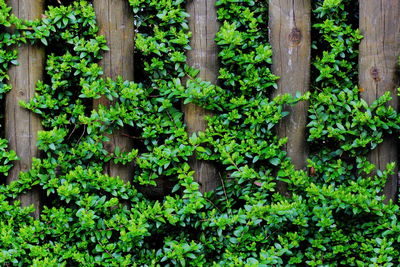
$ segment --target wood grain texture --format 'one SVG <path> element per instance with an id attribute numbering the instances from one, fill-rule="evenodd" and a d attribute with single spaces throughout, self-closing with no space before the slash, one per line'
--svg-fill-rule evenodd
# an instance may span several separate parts
<path id="1" fill-rule="evenodd" d="M 363 89 L 362 97 L 369 104 L 389 90 L 392 94 L 393 99 L 389 104 L 398 110 L 398 99 L 396 90 L 399 84 L 397 72 L 398 57 L 400 54 L 400 2 L 397 0 L 365 0 L 360 2 L 360 26 L 361 33 L 364 37 L 360 44 L 359 67 L 359 85 Z M 376 164 L 377 169 L 383 170 L 389 162 L 398 162 L 398 145 L 397 138 L 392 136 L 385 139 L 383 143 L 376 148 L 369 156 L 372 163 Z M 398 168 L 396 168 L 395 174 L 389 177 L 385 187 L 384 192 L 388 199 L 395 199 L 397 190 L 397 174 Z"/>
<path id="2" fill-rule="evenodd" d="M 34 95 L 36 84 L 38 80 L 43 80 L 45 53 L 43 48 L 24 44 L 19 49 L 18 61 L 20 65 L 11 67 L 9 71 L 10 81 L 12 89 L 6 96 L 5 103 L 5 133 L 8 140 L 10 149 L 15 150 L 20 160 L 16 161 L 7 178 L 7 183 L 17 180 L 21 171 L 28 171 L 31 167 L 33 157 L 39 157 L 39 152 L 36 145 L 38 131 L 42 129 L 40 121 L 36 115 L 20 106 L 19 101 L 29 101 Z M 31 20 L 40 18 L 44 8 L 44 0 L 9 0 L 8 3 L 12 8 L 12 12 L 21 19 L 27 19 Z M 37 218 L 40 212 L 40 192 L 36 189 L 20 197 L 22 206 L 34 204 L 36 209 L 34 216 Z"/>
<path id="3" fill-rule="evenodd" d="M 97 20 L 100 30 L 100 34 L 105 36 L 110 50 L 104 54 L 104 58 L 100 63 L 104 71 L 104 77 L 109 77 L 115 80 L 118 76 L 122 76 L 124 80 L 128 80 L 133 81 L 134 77 L 134 38 L 133 13 L 127 0 L 94 0 L 93 3 L 95 9 Z M 128 137 L 130 134 L 123 129 L 113 133 L 110 137 L 110 141 L 106 146 L 108 151 L 114 151 L 115 147 L 120 147 L 122 152 L 132 151 L 133 145 L 133 140 Z M 111 176 L 118 176 L 125 181 L 129 181 L 133 170 L 133 163 L 125 166 L 109 163 L 106 167 L 106 173 Z M 102 98 L 93 102 L 95 108 L 100 104 L 106 106 L 112 105 L 106 98 Z"/>
<path id="4" fill-rule="evenodd" d="M 309 90 L 310 82 L 311 24 L 311 0 L 269 0 L 269 14 L 270 40 L 273 51 L 273 61 L 272 70 L 274 74 L 280 77 L 278 81 L 278 90 L 274 91 L 274 96 L 287 93 L 294 95 L 298 92 L 304 94 Z M 277 130 L 278 136 L 283 137 L 288 137 L 288 141 L 285 148 L 294 165 L 298 169 L 302 169 L 306 168 L 307 164 L 308 149 L 306 139 L 306 130 L 308 103 L 301 102 L 296 105 L 291 107 L 285 107 L 291 113 L 279 123 Z M 278 183 L 278 188 L 280 192 L 286 191 L 286 185 L 283 183 Z"/>
<path id="5" fill-rule="evenodd" d="M 214 40 L 215 36 L 219 29 L 219 24 L 217 20 L 217 11 L 215 5 L 216 0 L 189 0 L 187 6 L 187 11 L 190 15 L 189 20 L 189 25 L 192 35 L 190 44 L 192 48 L 187 54 L 187 60 L 189 65 L 200 70 L 199 77 L 216 85 L 219 70 L 218 63 L 218 49 Z M 194 176 L 196 180 L 200 185 L 201 192 L 209 191 L 216 188 L 219 183 L 219 179 L 217 169 L 209 162 L 202 161 L 191 158 L 190 165 L 195 172 Z M 191 135 L 196 132 L 203 131 L 208 127 L 204 116 L 213 115 L 209 112 L 191 103 L 183 106 L 185 116 L 185 122 L 187 126 L 188 134 Z"/>

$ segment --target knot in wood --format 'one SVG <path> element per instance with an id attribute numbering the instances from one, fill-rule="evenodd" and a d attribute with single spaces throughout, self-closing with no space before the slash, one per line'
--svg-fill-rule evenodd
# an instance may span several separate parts
<path id="1" fill-rule="evenodd" d="M 291 44 L 296 46 L 300 44 L 302 37 L 301 31 L 296 27 L 292 29 L 289 35 L 289 40 L 291 43 Z"/>
<path id="2" fill-rule="evenodd" d="M 380 76 L 380 72 L 378 68 L 374 66 L 374 68 L 373 66 L 370 70 L 370 74 L 372 78 L 375 82 L 377 82 L 381 80 Z"/>
<path id="3" fill-rule="evenodd" d="M 114 145 L 110 143 L 106 143 L 104 146 L 104 147 L 108 152 L 112 152 L 114 149 Z"/>

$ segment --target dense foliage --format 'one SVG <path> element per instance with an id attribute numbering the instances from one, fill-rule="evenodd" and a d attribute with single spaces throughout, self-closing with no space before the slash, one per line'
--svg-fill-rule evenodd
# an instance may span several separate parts
<path id="1" fill-rule="evenodd" d="M 398 205 L 391 202 L 383 204 L 382 190 L 387 177 L 395 167 L 391 163 L 386 170 L 373 173 L 374 166 L 367 161 L 367 153 L 382 141 L 383 136 L 400 128 L 400 118 L 394 110 L 385 106 L 390 97 L 386 94 L 369 107 L 360 97 L 357 85 L 357 46 L 361 38 L 351 14 L 354 0 L 313 0 L 314 22 L 314 45 L 312 94 L 295 98 L 288 95 L 270 99 L 278 78 L 270 72 L 272 51 L 268 41 L 268 1 L 217 1 L 220 30 L 216 37 L 221 65 L 218 86 L 196 78 L 198 71 L 186 65 L 185 53 L 189 48 L 190 32 L 184 0 L 130 0 L 137 32 L 135 39 L 137 58 L 143 66 L 143 78 L 133 81 L 103 79 L 98 62 L 107 48 L 105 37 L 99 36 L 93 8 L 88 1 L 71 1 L 70 5 L 49 6 L 43 19 L 35 21 L 22 21 L 12 15 L 4 0 L 0 0 L 0 83 L 2 95 L 11 89 L 7 82 L 7 70 L 11 64 L 17 64 L 16 44 L 35 43 L 48 47 L 45 79 L 38 82 L 36 95 L 30 102 L 21 104 L 40 116 L 45 130 L 39 133 L 38 145 L 45 155 L 40 159 L 35 159 L 31 170 L 9 185 L 0 185 L 0 264 L 20 266 L 131 265 L 226 265 L 269 266 L 273 265 L 348 266 L 389 266 L 399 264 L 399 241 Z M 310 98 L 309 114 L 310 171 L 296 170 L 282 148 L 286 140 L 277 138 L 273 128 L 286 114 L 282 106 Z M 213 192 L 200 193 L 187 159 L 195 154 L 200 159 L 212 161 L 220 167 L 220 187 Z M 213 112 L 206 132 L 187 136 L 183 121 L 182 103 L 193 102 Z M 16 197 L 37 185 L 47 195 L 40 218 L 36 220 L 27 215 L 35 208 L 20 208 Z M 135 136 L 136 148 L 123 154 L 118 147 L 110 152 L 104 147 L 111 133 L 123 127 L 128 128 Z M 121 179 L 103 174 L 104 165 L 111 161 L 122 164 L 136 163 L 131 184 L 125 184 Z M 137 188 L 156 186 L 158 179 L 168 180 L 173 186 L 170 193 L 159 199 L 153 199 Z M 16 157 L 15 152 L 7 150 L 7 140 L 1 139 L 1 172 L 6 175 Z M 289 196 L 283 196 L 276 192 L 276 181 L 288 183 Z M 112 100 L 112 106 L 92 107 L 93 100 L 102 97 Z M 14 25 L 13 34 L 2 31 Z"/>

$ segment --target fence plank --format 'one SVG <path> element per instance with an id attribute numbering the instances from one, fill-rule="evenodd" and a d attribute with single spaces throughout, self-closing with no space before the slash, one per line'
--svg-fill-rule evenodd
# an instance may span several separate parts
<path id="1" fill-rule="evenodd" d="M 11 169 L 7 178 L 7 183 L 17 180 L 21 171 L 28 171 L 32 164 L 32 157 L 39 157 L 39 152 L 36 145 L 38 131 L 42 129 L 39 118 L 31 112 L 23 108 L 19 104 L 20 101 L 28 101 L 33 97 L 35 90 L 36 82 L 43 79 L 45 54 L 44 49 L 26 44 L 24 44 L 19 49 L 18 61 L 20 65 L 11 67 L 9 71 L 10 81 L 13 90 L 6 95 L 5 104 L 5 134 L 10 143 L 9 144 L 10 149 L 15 150 L 20 160 L 15 162 L 15 166 Z M 7 2 L 12 8 L 14 14 L 20 18 L 32 20 L 40 17 L 44 9 L 44 0 L 11 0 Z M 34 205 L 36 209 L 34 216 L 38 218 L 40 210 L 40 193 L 36 189 L 23 195 L 20 198 L 22 206 Z"/>
<path id="2" fill-rule="evenodd" d="M 96 15 L 101 34 L 105 36 L 107 40 L 107 44 L 110 49 L 104 56 L 103 60 L 100 63 L 104 71 L 104 77 L 109 77 L 115 80 L 118 76 L 122 76 L 123 79 L 133 81 L 134 77 L 134 38 L 133 13 L 129 5 L 128 1 L 116 0 L 94 0 L 93 3 L 96 13 Z M 114 151 L 115 147 L 120 147 L 122 152 L 132 151 L 133 145 L 133 140 L 128 137 L 130 135 L 123 129 L 113 133 L 110 137 L 110 141 L 106 146 L 109 151 Z M 129 177 L 132 176 L 133 163 L 125 166 L 115 164 L 111 162 L 106 167 L 106 173 L 111 176 L 118 176 L 125 181 L 129 181 Z M 102 98 L 93 102 L 95 108 L 100 104 L 106 106 L 112 105 L 106 98 Z"/>
<path id="3" fill-rule="evenodd" d="M 214 40 L 216 34 L 219 29 L 219 25 L 217 19 L 215 0 L 193 0 L 188 2 L 187 7 L 187 11 L 190 15 L 189 20 L 189 26 L 192 32 L 191 44 L 192 50 L 188 51 L 187 58 L 188 64 L 193 67 L 200 70 L 199 77 L 216 85 L 219 70 L 218 63 L 218 51 L 217 46 Z M 192 157 L 190 164 L 195 173 L 195 179 L 200 184 L 202 192 L 209 191 L 216 188 L 219 183 L 219 179 L 217 171 L 214 165 L 208 162 L 197 160 Z M 211 113 L 191 103 L 184 106 L 185 120 L 189 135 L 206 129 L 207 125 L 204 117 L 211 115 Z"/>
<path id="4" fill-rule="evenodd" d="M 273 51 L 273 62 L 272 69 L 274 74 L 280 77 L 278 84 L 278 90 L 275 91 L 274 95 L 289 93 L 295 95 L 297 91 L 303 94 L 309 90 L 310 78 L 311 28 L 311 4 L 310 0 L 269 0 L 269 14 L 270 40 Z M 286 108 L 291 113 L 279 123 L 277 130 L 279 137 L 288 137 L 288 141 L 285 148 L 295 167 L 299 169 L 304 169 L 308 163 L 306 161 L 308 153 L 306 138 L 306 127 L 308 103 L 304 102 L 300 102 L 295 106 Z M 279 182 L 278 187 L 279 191 L 283 193 L 286 191 L 286 184 Z"/>
<path id="5" fill-rule="evenodd" d="M 359 68 L 359 86 L 363 88 L 362 97 L 370 104 L 387 91 L 391 91 L 393 99 L 390 103 L 396 110 L 398 107 L 398 99 L 396 91 L 399 84 L 396 73 L 398 58 L 400 54 L 400 22 L 398 18 L 400 17 L 400 2 L 397 0 L 376 0 L 372 1 L 360 1 L 360 28 L 361 32 L 364 37 L 360 45 Z M 369 155 L 369 157 L 372 163 L 376 164 L 377 168 L 381 170 L 385 168 L 387 163 L 398 161 L 397 142 L 395 136 L 390 136 Z M 387 199 L 395 199 L 397 188 L 397 172 L 398 168 L 395 169 L 396 173 L 388 178 L 384 191 Z"/>

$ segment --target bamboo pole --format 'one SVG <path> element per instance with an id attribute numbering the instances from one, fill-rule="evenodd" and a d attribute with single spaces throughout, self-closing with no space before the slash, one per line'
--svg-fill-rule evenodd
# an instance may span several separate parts
<path id="1" fill-rule="evenodd" d="M 7 179 L 7 183 L 17 180 L 20 172 L 26 172 L 32 167 L 32 157 L 39 157 L 39 152 L 36 145 L 38 131 L 42 129 L 40 121 L 36 115 L 20 106 L 19 102 L 24 101 L 28 102 L 34 95 L 36 82 L 43 79 L 45 55 L 44 49 L 40 47 L 24 44 L 19 47 L 18 66 L 12 66 L 9 71 L 10 81 L 12 89 L 6 96 L 5 103 L 5 133 L 6 137 L 9 141 L 9 148 L 15 151 L 20 159 L 9 172 Z M 33 20 L 39 18 L 43 12 L 44 8 L 44 0 L 9 0 L 8 3 L 12 8 L 13 13 L 21 19 Z M 38 219 L 40 211 L 40 195 L 38 190 L 34 190 L 25 194 L 20 197 L 21 205 L 24 206 L 34 205 L 36 209 L 33 215 Z"/>
<path id="2" fill-rule="evenodd" d="M 192 36 L 190 44 L 192 49 L 187 53 L 187 61 L 190 66 L 200 70 L 199 77 L 216 85 L 219 70 L 218 63 L 218 50 L 215 40 L 215 36 L 219 29 L 219 25 L 217 19 L 217 10 L 215 6 L 216 0 L 193 0 L 188 2 L 187 7 L 187 11 L 190 15 L 189 20 L 189 26 L 192 32 Z M 215 166 L 209 162 L 197 160 L 193 157 L 189 162 L 192 168 L 195 172 L 194 176 L 196 181 L 200 184 L 200 189 L 203 193 L 214 189 L 219 185 L 219 180 L 217 170 Z M 205 117 L 213 114 L 191 102 L 183 107 L 187 129 L 189 135 L 206 129 L 207 125 Z"/>
<path id="3" fill-rule="evenodd" d="M 278 90 L 274 91 L 274 96 L 287 93 L 294 95 L 298 92 L 304 94 L 309 90 L 310 82 L 311 24 L 311 4 L 310 0 L 269 0 L 269 15 L 270 41 L 273 51 L 273 61 L 272 70 L 274 74 L 280 77 L 278 81 Z M 294 106 L 285 108 L 290 112 L 288 116 L 281 121 L 277 128 L 278 137 L 288 137 L 288 141 L 285 146 L 288 155 L 297 169 L 302 169 L 306 168 L 307 164 L 308 149 L 306 139 L 306 130 L 308 103 L 301 102 Z M 287 190 L 284 182 L 278 182 L 278 191 L 285 194 Z"/>
<path id="4" fill-rule="evenodd" d="M 400 50 L 400 2 L 397 0 L 365 0 L 360 2 L 360 26 L 361 33 L 364 37 L 360 44 L 359 67 L 359 84 L 363 91 L 361 94 L 363 99 L 370 104 L 387 91 L 391 91 L 393 99 L 388 103 L 397 110 L 398 106 L 397 88 L 399 84 L 396 72 Z M 369 159 L 376 165 L 377 169 L 383 170 L 389 162 L 397 162 L 398 158 L 398 143 L 395 136 L 390 136 L 373 151 L 369 154 Z M 396 166 L 395 173 L 389 177 L 385 186 L 384 193 L 387 197 L 386 202 L 390 199 L 395 199 L 397 190 L 397 173 L 398 169 Z"/>
<path id="5" fill-rule="evenodd" d="M 104 77 L 109 77 L 115 80 L 118 76 L 122 76 L 123 79 L 133 81 L 134 77 L 134 38 L 133 13 L 129 5 L 128 1 L 122 0 L 94 0 L 93 2 L 100 31 L 100 34 L 106 36 L 107 44 L 110 49 L 104 56 L 103 60 L 100 63 L 104 71 Z M 127 152 L 132 150 L 133 146 L 133 140 L 128 137 L 129 135 L 124 128 L 113 133 L 110 137 L 110 141 L 106 146 L 108 151 L 114 151 L 116 147 L 120 148 L 122 152 Z M 109 161 L 105 171 L 109 176 L 118 176 L 126 182 L 129 181 L 133 171 L 133 163 L 125 166 L 115 164 Z M 95 108 L 100 104 L 104 106 L 110 106 L 112 103 L 104 97 L 93 102 Z"/>

